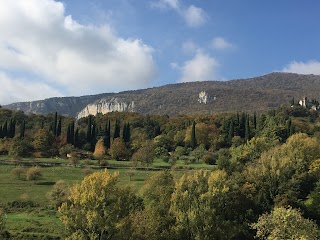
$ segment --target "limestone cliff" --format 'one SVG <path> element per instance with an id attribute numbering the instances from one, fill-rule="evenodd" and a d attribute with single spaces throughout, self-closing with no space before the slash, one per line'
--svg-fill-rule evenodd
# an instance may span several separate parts
<path id="1" fill-rule="evenodd" d="M 93 103 L 89 104 L 77 114 L 76 118 L 79 119 L 83 117 L 85 117 L 89 115 L 95 115 L 99 113 L 105 114 L 109 112 L 116 112 L 114 111 L 123 112 L 133 112 L 134 110 L 134 102 L 126 102 L 122 99 L 117 98 L 115 97 L 110 98 L 105 98 L 98 100 Z"/>

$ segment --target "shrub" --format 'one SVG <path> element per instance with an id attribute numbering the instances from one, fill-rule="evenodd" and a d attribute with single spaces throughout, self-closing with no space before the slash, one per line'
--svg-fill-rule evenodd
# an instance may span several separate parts
<path id="1" fill-rule="evenodd" d="M 36 167 L 33 167 L 29 168 L 26 172 L 26 179 L 29 180 L 37 180 L 41 178 L 42 176 L 42 172 L 40 167 L 34 166 Z"/>
<path id="2" fill-rule="evenodd" d="M 26 174 L 26 169 L 21 167 L 16 168 L 12 169 L 12 171 L 11 171 L 13 175 L 18 177 L 19 181 L 21 179 L 21 175 Z"/>
<path id="3" fill-rule="evenodd" d="M 59 153 L 60 157 L 67 158 L 67 154 L 70 154 L 74 149 L 73 145 L 69 144 L 63 146 L 59 149 Z"/>
<path id="4" fill-rule="evenodd" d="M 57 208 L 61 206 L 62 203 L 66 201 L 69 194 L 69 189 L 67 185 L 63 180 L 60 180 L 56 182 L 53 187 L 52 190 L 47 193 L 47 196 L 49 199 Z"/>
<path id="5" fill-rule="evenodd" d="M 216 164 L 218 158 L 218 154 L 216 153 L 208 153 L 204 155 L 202 159 L 203 159 L 203 161 L 207 164 L 212 165 Z"/>

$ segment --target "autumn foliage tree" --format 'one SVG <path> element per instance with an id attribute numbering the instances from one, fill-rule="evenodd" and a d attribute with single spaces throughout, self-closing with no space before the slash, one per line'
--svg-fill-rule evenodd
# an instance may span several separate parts
<path id="1" fill-rule="evenodd" d="M 88 239 L 92 240 L 97 239 L 117 239 L 115 236 L 119 231 L 122 222 L 131 212 L 142 209 L 141 200 L 133 194 L 130 190 L 124 189 L 120 189 L 117 185 L 119 173 L 114 173 L 112 174 L 107 171 L 103 171 L 94 173 L 84 178 L 82 182 L 72 187 L 67 202 L 63 203 L 59 210 L 60 214 L 60 218 L 64 224 L 67 232 L 67 239 Z"/>

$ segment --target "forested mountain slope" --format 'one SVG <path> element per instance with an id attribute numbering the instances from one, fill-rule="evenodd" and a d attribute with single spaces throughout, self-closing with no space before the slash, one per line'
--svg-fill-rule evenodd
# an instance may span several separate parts
<path id="1" fill-rule="evenodd" d="M 272 73 L 264 76 L 247 79 L 224 81 L 212 81 L 196 82 L 173 84 L 141 90 L 129 91 L 117 93 L 108 93 L 90 96 L 74 97 L 53 98 L 30 102 L 12 103 L 4 107 L 14 110 L 21 110 L 27 113 L 48 114 L 56 111 L 61 114 L 81 117 L 98 112 L 121 111 L 137 112 L 144 114 L 162 114 L 175 115 L 193 113 L 198 113 L 203 114 L 217 112 L 246 111 L 249 112 L 265 110 L 278 107 L 285 103 L 286 105 L 293 97 L 297 100 L 304 96 L 319 99 L 320 89 L 320 76 L 316 75 L 303 75 L 288 73 Z"/>

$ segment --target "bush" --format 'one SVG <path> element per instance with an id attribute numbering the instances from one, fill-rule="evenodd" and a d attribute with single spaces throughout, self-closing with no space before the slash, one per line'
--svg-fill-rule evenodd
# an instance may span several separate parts
<path id="1" fill-rule="evenodd" d="M 53 187 L 52 190 L 47 193 L 47 196 L 56 208 L 60 207 L 62 203 L 66 201 L 69 194 L 69 189 L 67 185 L 63 180 L 60 180 L 56 182 Z"/>
<path id="2" fill-rule="evenodd" d="M 18 177 L 19 181 L 21 179 L 21 175 L 26 174 L 26 169 L 21 167 L 16 168 L 12 169 L 12 171 L 11 171 L 13 175 Z"/>
<path id="3" fill-rule="evenodd" d="M 162 158 L 161 158 L 163 162 L 168 163 L 170 159 L 169 156 L 162 156 Z"/>
<path id="4" fill-rule="evenodd" d="M 218 154 L 216 153 L 208 153 L 204 155 L 202 159 L 203 159 L 203 161 L 207 164 L 212 165 L 216 164 L 216 162 L 218 158 Z"/>
<path id="5" fill-rule="evenodd" d="M 70 154 L 74 149 L 73 145 L 69 144 L 63 146 L 59 149 L 59 153 L 60 157 L 65 158 L 67 158 L 67 154 Z"/>
<path id="6" fill-rule="evenodd" d="M 36 167 L 33 167 L 29 168 L 26 172 L 26 179 L 29 180 L 37 180 L 41 178 L 42 176 L 42 172 L 40 167 L 34 166 Z"/>

